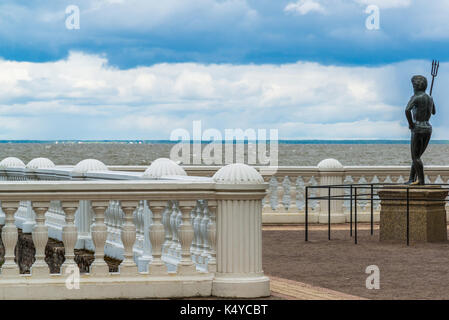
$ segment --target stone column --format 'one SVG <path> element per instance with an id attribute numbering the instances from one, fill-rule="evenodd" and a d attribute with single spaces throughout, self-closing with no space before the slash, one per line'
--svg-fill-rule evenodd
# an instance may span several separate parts
<path id="1" fill-rule="evenodd" d="M 213 280 L 212 295 L 222 297 L 235 297 L 248 298 L 270 296 L 269 278 L 264 275 L 262 268 L 262 200 L 266 194 L 267 185 L 260 174 L 253 168 L 244 164 L 237 163 L 228 165 L 217 171 L 213 178 L 216 183 L 217 211 L 217 233 L 216 237 L 217 247 L 217 271 Z"/>
<path id="2" fill-rule="evenodd" d="M 322 161 L 318 164 L 318 168 L 320 175 L 320 186 L 329 185 L 343 185 L 343 180 L 344 168 L 338 160 L 332 159 L 327 159 Z M 343 200 L 331 200 L 331 223 L 343 223 L 346 221 L 343 209 Z M 319 200 L 320 206 L 319 223 L 328 223 L 328 200 L 326 199 Z M 342 196 L 344 193 L 344 189 L 331 189 L 331 196 Z M 319 193 L 321 197 L 328 197 L 329 190 L 326 188 L 320 188 Z"/>

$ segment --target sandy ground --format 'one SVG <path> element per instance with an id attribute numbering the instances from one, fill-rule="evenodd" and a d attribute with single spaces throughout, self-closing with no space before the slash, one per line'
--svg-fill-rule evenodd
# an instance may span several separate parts
<path id="1" fill-rule="evenodd" d="M 373 236 L 369 235 L 369 225 L 361 225 L 358 234 L 359 242 L 356 246 L 349 234 L 349 225 L 332 227 L 332 241 L 327 241 L 327 228 L 323 226 L 312 227 L 309 231 L 309 242 L 304 242 L 304 230 L 303 226 L 293 227 L 265 227 L 263 233 L 263 262 L 264 272 L 268 275 L 301 282 L 309 285 L 326 288 L 347 294 L 372 299 L 449 299 L 449 242 L 439 243 L 413 243 L 408 247 L 403 243 L 379 243 L 377 227 Z M 365 283 L 368 276 L 365 272 L 366 266 L 377 265 L 380 270 L 380 290 L 367 290 Z"/>

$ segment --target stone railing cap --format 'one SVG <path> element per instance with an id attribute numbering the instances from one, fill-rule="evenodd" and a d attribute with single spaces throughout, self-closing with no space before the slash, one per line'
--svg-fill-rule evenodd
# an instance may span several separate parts
<path id="1" fill-rule="evenodd" d="M 81 161 L 73 168 L 72 173 L 77 173 L 81 174 L 86 173 L 90 171 L 106 171 L 110 170 L 108 168 L 105 164 L 98 160 L 94 159 L 86 159 Z"/>
<path id="2" fill-rule="evenodd" d="M 261 174 L 254 168 L 245 164 L 239 163 L 231 164 L 225 166 L 220 169 L 214 174 L 213 179 L 216 183 L 221 184 L 263 184 L 264 180 Z"/>
<path id="3" fill-rule="evenodd" d="M 25 165 L 23 161 L 15 157 L 7 157 L 0 162 L 0 168 L 25 168 Z"/>
<path id="4" fill-rule="evenodd" d="M 154 179 L 156 178 L 160 178 L 163 176 L 188 176 L 184 169 L 172 160 L 167 158 L 159 158 L 154 161 L 151 164 L 145 171 L 142 175 L 142 178 L 146 179 L 150 178 Z"/>
<path id="5" fill-rule="evenodd" d="M 344 167 L 338 160 L 331 158 L 328 159 L 322 160 L 317 166 L 320 172 L 321 171 L 340 171 L 344 170 Z"/>
<path id="6" fill-rule="evenodd" d="M 26 168 L 31 169 L 43 169 L 54 168 L 55 166 L 55 165 L 50 159 L 46 158 L 33 158 L 26 166 Z"/>

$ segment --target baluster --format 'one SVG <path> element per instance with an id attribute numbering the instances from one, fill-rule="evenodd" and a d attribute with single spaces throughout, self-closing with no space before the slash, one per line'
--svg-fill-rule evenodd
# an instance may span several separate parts
<path id="1" fill-rule="evenodd" d="M 105 241 L 110 242 L 112 239 L 112 218 L 111 220 L 112 211 L 113 201 L 111 201 L 110 200 L 109 205 L 105 212 L 105 224 L 107 228 L 107 240 Z"/>
<path id="2" fill-rule="evenodd" d="M 78 235 L 77 228 L 74 223 L 75 217 L 75 213 L 79 205 L 79 201 L 74 202 L 62 201 L 61 204 L 63 210 L 65 214 L 65 225 L 62 229 L 62 239 L 64 244 L 65 254 L 65 260 L 62 266 L 62 273 L 65 274 L 67 268 L 75 268 L 79 270 L 78 266 L 74 260 L 75 256 L 74 250 Z"/>
<path id="3" fill-rule="evenodd" d="M 391 183 L 392 183 L 392 181 L 390 175 L 387 175 L 386 180 L 385 178 L 384 183 L 388 184 Z"/>
<path id="4" fill-rule="evenodd" d="M 190 248 L 190 250 L 192 255 L 192 259 L 195 263 L 196 261 L 196 257 L 197 253 L 196 244 L 198 236 L 198 227 L 197 220 L 195 220 L 198 214 L 199 205 L 198 200 L 196 204 L 196 205 L 190 214 L 190 222 L 191 222 L 194 233 L 192 244 Z"/>
<path id="5" fill-rule="evenodd" d="M 281 213 L 285 212 L 284 201 L 284 185 L 285 178 L 279 177 L 280 178 L 276 179 L 277 183 L 277 201 L 276 212 Z"/>
<path id="6" fill-rule="evenodd" d="M 165 233 L 165 240 L 163 244 L 162 251 L 164 255 L 168 255 L 168 248 L 170 247 L 171 243 L 172 236 L 172 232 L 170 224 L 170 219 L 171 215 L 174 205 L 173 201 L 169 201 L 166 209 L 163 214 L 163 217 L 162 222 L 164 227 Z"/>
<path id="7" fill-rule="evenodd" d="M 142 201 L 138 201 L 138 204 L 136 210 L 134 210 L 133 215 L 133 220 L 136 230 L 136 239 L 133 246 L 133 252 L 136 252 L 136 260 L 138 261 L 140 253 L 144 253 L 143 252 L 142 229 L 142 225 L 143 223 L 142 219 L 143 215 L 143 205 Z"/>
<path id="8" fill-rule="evenodd" d="M 178 239 L 177 222 L 178 212 L 178 207 L 176 202 L 174 202 L 173 210 L 171 215 L 170 218 L 170 224 L 172 232 L 172 241 L 170 247 L 170 256 L 175 257 L 176 257 L 177 253 Z"/>
<path id="9" fill-rule="evenodd" d="M 297 194 L 298 196 L 297 189 L 297 177 L 291 177 L 291 180 L 289 190 L 290 188 L 289 197 L 290 197 L 289 201 L 289 205 L 288 210 L 287 212 L 292 213 L 298 213 L 299 210 L 297 204 Z"/>
<path id="10" fill-rule="evenodd" d="M 378 190 L 375 189 L 374 192 L 374 199 L 373 203 L 374 205 L 374 209 L 375 211 L 379 211 L 380 209 L 380 200 L 378 194 Z M 375 175 L 372 180 L 372 183 L 375 184 L 379 183 L 379 180 L 377 176 Z"/>
<path id="11" fill-rule="evenodd" d="M 405 182 L 405 181 L 402 175 L 399 175 L 399 177 L 397 181 L 398 184 L 404 184 Z"/>
<path id="12" fill-rule="evenodd" d="M 446 215 L 448 216 L 449 214 L 449 194 L 446 198 L 445 209 L 446 207 L 446 213 L 447 211 Z M 446 183 L 449 184 L 449 178 Z M 449 216 L 448 218 L 447 216 L 447 221 L 449 221 L 449 218 L 448 220 Z"/>
<path id="13" fill-rule="evenodd" d="M 91 202 L 87 200 L 80 200 L 79 207 L 75 217 L 75 222 L 78 228 L 78 239 L 77 243 L 76 248 L 85 248 L 93 251 L 93 245 L 90 230 L 91 228 L 93 215 L 91 209 Z"/>
<path id="14" fill-rule="evenodd" d="M 27 201 L 25 202 L 26 206 L 25 220 L 23 223 L 22 228 L 22 232 L 25 233 L 31 233 L 33 228 L 35 224 L 35 215 L 32 209 L 31 205 L 31 201 Z"/>
<path id="15" fill-rule="evenodd" d="M 195 262 L 197 263 L 201 263 L 200 260 L 201 250 L 202 246 L 201 229 L 201 221 L 203 217 L 202 212 L 203 214 L 203 205 L 199 200 L 197 203 L 197 207 L 196 214 L 194 221 L 194 225 L 196 230 L 196 236 L 193 237 L 196 238 L 195 245 L 192 250 L 195 257 Z"/>
<path id="16" fill-rule="evenodd" d="M 149 204 L 150 209 L 153 214 L 153 220 L 150 226 L 149 231 L 150 239 L 152 247 L 152 253 L 153 259 L 149 266 L 149 274 L 167 274 L 167 269 L 164 263 L 161 258 L 162 254 L 162 244 L 164 240 L 164 234 L 165 232 L 163 224 L 161 222 L 161 213 L 165 210 L 167 202 L 163 201 L 150 201 Z"/>
<path id="17" fill-rule="evenodd" d="M 208 271 L 211 272 L 216 272 L 217 267 L 216 264 L 216 212 L 217 204 L 215 200 L 213 200 L 208 201 L 208 207 L 210 215 L 210 221 L 207 226 L 208 239 L 210 244 L 210 257 L 208 261 Z"/>
<path id="18" fill-rule="evenodd" d="M 320 203 L 317 199 L 314 199 L 310 200 L 310 208 L 311 208 L 313 212 L 320 212 Z M 310 197 L 316 197 L 318 193 L 318 189 L 316 188 L 311 188 L 310 191 Z M 309 185 L 313 186 L 317 186 L 318 184 L 314 176 L 312 176 L 309 181 Z"/>
<path id="19" fill-rule="evenodd" d="M 358 188 L 358 194 L 360 194 L 360 197 L 358 197 L 357 206 L 358 212 L 364 212 L 369 209 L 368 205 L 369 201 L 366 199 L 369 197 L 363 194 L 367 194 L 368 190 L 365 186 L 364 188 Z M 358 184 L 367 184 L 367 181 L 365 177 L 363 176 L 361 176 L 358 181 Z"/>
<path id="20" fill-rule="evenodd" d="M 104 222 L 104 217 L 105 211 L 109 205 L 109 201 L 92 201 L 92 206 L 94 213 L 94 223 L 91 227 L 92 238 L 95 247 L 95 251 L 94 260 L 91 266 L 91 273 L 97 276 L 104 276 L 109 274 L 109 268 L 107 264 L 104 259 L 104 249 L 107 236 L 107 228 Z"/>
<path id="21" fill-rule="evenodd" d="M 140 241 L 139 242 L 139 246 L 142 250 L 142 254 L 144 252 L 145 244 L 145 235 L 146 229 L 149 229 L 149 223 L 145 224 L 145 217 L 147 216 L 148 219 L 149 213 L 148 207 L 146 207 L 146 205 L 145 201 L 140 201 L 139 209 L 139 218 L 138 233 Z"/>
<path id="22" fill-rule="evenodd" d="M 297 199 L 299 204 L 298 209 L 299 210 L 301 211 L 304 210 L 305 206 L 305 183 L 302 177 L 300 175 L 297 180 Z"/>
<path id="23" fill-rule="evenodd" d="M 264 181 L 268 183 L 267 193 L 263 201 L 264 201 L 263 209 L 262 212 L 265 213 L 271 213 L 273 212 L 272 203 L 273 192 L 272 191 L 272 176 L 263 176 L 264 180 Z"/>
<path id="24" fill-rule="evenodd" d="M 111 226 L 112 231 L 113 235 L 113 242 L 116 242 L 117 240 L 117 231 L 119 228 L 120 215 L 119 210 L 120 212 L 119 202 L 114 200 L 112 200 L 113 205 L 112 209 L 113 215 L 113 222 Z"/>
<path id="25" fill-rule="evenodd" d="M 142 233 L 143 237 L 142 250 L 142 255 L 139 259 L 139 272 L 147 272 L 149 263 L 151 259 L 151 245 L 149 232 L 150 226 L 152 222 L 152 213 L 148 206 L 148 201 L 144 199 L 143 203 L 142 218 Z"/>
<path id="26" fill-rule="evenodd" d="M 182 247 L 180 239 L 180 229 L 179 229 L 182 222 L 182 213 L 179 209 L 178 212 L 176 216 L 176 225 L 177 238 L 175 252 L 175 257 L 179 260 L 181 259 L 182 251 Z M 190 246 L 189 249 L 190 251 Z"/>
<path id="27" fill-rule="evenodd" d="M 350 216 L 350 201 L 352 201 L 348 198 L 350 198 L 350 187 L 348 187 L 344 189 L 345 199 L 347 200 L 344 200 L 343 205 L 344 211 L 348 213 Z M 348 185 L 350 185 L 354 183 L 352 176 L 348 175 L 349 176 L 346 176 L 343 182 L 343 184 Z"/>
<path id="28" fill-rule="evenodd" d="M 116 219 L 117 224 L 115 232 L 116 236 L 116 242 L 119 243 L 120 243 L 121 239 L 121 232 L 124 219 L 124 213 L 121 207 L 120 201 L 116 201 L 117 215 L 117 221 Z"/>
<path id="29" fill-rule="evenodd" d="M 6 218 L 5 214 L 1 208 L 1 200 L 0 203 L 0 226 L 4 226 L 5 224 L 5 216 Z M 1 178 L 0 180 L 1 182 Z"/>
<path id="30" fill-rule="evenodd" d="M 202 245 L 201 251 L 200 260 L 202 264 L 206 264 L 207 260 L 209 256 L 209 243 L 208 239 L 207 226 L 209 222 L 209 210 L 207 200 L 206 202 L 205 200 L 204 205 L 203 217 L 200 223 L 200 235 L 202 239 L 201 241 Z"/>
<path id="31" fill-rule="evenodd" d="M 16 244 L 18 240 L 18 230 L 15 224 L 15 220 L 14 216 L 19 206 L 19 201 L 1 201 L 1 206 L 2 210 L 5 214 L 5 224 L 2 229 L 2 239 L 5 251 L 4 262 L 1 268 L 1 277 L 12 277 L 19 276 L 20 274 L 19 266 L 14 261 L 15 256 L 14 252 Z"/>
<path id="32" fill-rule="evenodd" d="M 35 257 L 35 261 L 31 268 L 31 274 L 33 277 L 48 276 L 50 273 L 49 267 L 45 261 L 45 248 L 47 244 L 48 240 L 48 228 L 45 224 L 45 214 L 48 210 L 50 206 L 50 201 L 41 202 L 33 201 L 32 206 L 36 216 L 36 223 L 33 228 L 32 233 L 32 239 L 36 250 Z"/>
<path id="33" fill-rule="evenodd" d="M 181 214 L 181 223 L 179 227 L 179 237 L 181 245 L 181 258 L 178 265 L 178 274 L 192 273 L 196 271 L 196 268 L 192 260 L 190 249 L 194 234 L 192 225 L 190 221 L 190 214 L 196 204 L 196 201 L 180 201 L 179 205 Z"/>
<path id="34" fill-rule="evenodd" d="M 136 240 L 136 227 L 134 223 L 134 218 L 133 214 L 136 209 L 139 205 L 139 201 L 120 201 L 121 208 L 124 214 L 124 220 L 121 227 L 121 238 L 124 248 L 124 259 L 121 263 L 119 267 L 120 274 L 136 275 L 138 271 L 137 265 L 134 261 L 133 256 L 133 247 Z"/>

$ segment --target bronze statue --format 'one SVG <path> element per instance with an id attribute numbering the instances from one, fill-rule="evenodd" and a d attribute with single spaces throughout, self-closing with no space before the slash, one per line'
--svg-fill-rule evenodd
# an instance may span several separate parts
<path id="1" fill-rule="evenodd" d="M 434 79 L 437 74 L 439 63 L 433 60 L 432 67 L 432 87 L 431 85 L 430 96 L 425 92 L 427 88 L 427 80 L 424 76 L 418 75 L 413 76 L 411 80 L 414 90 L 414 94 L 408 103 L 405 111 L 411 133 L 411 150 L 412 162 L 409 180 L 406 184 L 417 185 L 424 185 L 425 183 L 424 169 L 421 157 L 428 145 L 432 132 L 432 127 L 429 121 L 431 115 L 436 113 L 435 105 L 431 94 L 432 92 Z"/>

